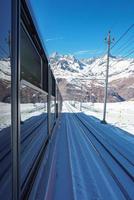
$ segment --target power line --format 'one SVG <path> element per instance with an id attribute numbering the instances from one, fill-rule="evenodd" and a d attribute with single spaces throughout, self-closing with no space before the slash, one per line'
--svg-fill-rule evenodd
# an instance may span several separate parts
<path id="1" fill-rule="evenodd" d="M 134 53 L 134 50 L 129 52 L 128 54 L 121 58 L 122 59 L 116 62 L 116 63 L 113 62 L 111 64 L 113 64 L 113 65 L 111 65 L 112 68 L 113 66 L 117 65 L 118 63 L 121 62 L 123 58 L 123 59 L 126 58 Z M 114 64 L 113 64 L 114 63 Z"/>
<path id="2" fill-rule="evenodd" d="M 118 52 L 123 51 L 121 50 L 129 46 L 130 42 L 132 45 L 134 41 L 134 35 L 131 36 L 131 38 L 130 36 L 128 40 L 124 42 L 124 44 L 119 47 L 116 51 L 118 51 L 116 52 L 120 51 Z"/>
<path id="3" fill-rule="evenodd" d="M 133 34 L 132 36 L 128 38 L 130 39 L 128 40 L 124 43 L 125 44 L 120 47 L 122 48 L 118 48 L 121 50 L 117 53 L 119 54 L 120 52 L 124 52 L 125 50 L 126 54 L 125 52 L 126 55 L 123 57 L 124 56 L 120 57 L 121 59 L 117 61 L 118 62 L 112 61 L 110 64 L 111 68 L 112 67 L 116 65 L 123 60 L 122 59 L 124 59 L 129 56 L 133 54 L 133 48 L 129 49 L 129 51 L 126 52 L 127 48 L 128 50 L 127 46 L 128 48 L 132 43 L 132 46 L 134 41 L 134 40 L 129 40 L 132 39 L 134 38 Z M 131 42 L 131 44 L 129 43 Z M 126 53 L 128 52 L 128 54 Z"/>
<path id="4" fill-rule="evenodd" d="M 125 48 L 121 48 L 119 52 L 118 50 L 118 53 L 122 52 L 127 49 L 127 47 L 131 46 L 132 44 L 133 46 L 134 40 L 130 41 L 127 43 L 128 44 L 123 47 Z M 130 45 L 130 43 L 131 43 L 131 44 Z"/>
<path id="5" fill-rule="evenodd" d="M 127 55 L 124 57 L 122 58 L 125 58 L 133 54 L 134 52 L 134 50 L 132 51 Z"/>
<path id="6" fill-rule="evenodd" d="M 121 39 L 125 37 L 126 34 L 127 36 L 127 34 L 134 26 L 134 24 L 132 24 L 120 37 L 114 44 L 111 48 L 112 49 L 121 41 L 119 40 L 123 40 Z"/>
<path id="7" fill-rule="evenodd" d="M 133 53 L 130 52 L 133 52 L 134 47 L 130 49 L 126 52 L 126 55 L 122 57 L 123 59 L 127 57 Z M 126 48 L 124 48 L 122 52 L 123 52 L 128 49 Z M 113 61 L 111 64 L 112 64 L 115 62 Z M 112 66 L 114 65 L 110 65 Z M 120 62 L 120 61 L 119 60 L 119 62 Z"/>
<path id="8" fill-rule="evenodd" d="M 103 58 L 98 58 L 98 61 L 95 63 L 94 64 L 91 68 L 90 70 L 92 70 L 98 63 L 99 65 L 99 62 L 103 61 Z M 106 53 L 106 50 L 105 53 L 102 54 L 103 57 Z"/>
<path id="9" fill-rule="evenodd" d="M 134 47 L 130 48 L 132 49 L 126 49 L 128 48 L 124 49 L 126 53 L 124 54 L 126 54 L 130 52 L 134 49 Z M 127 51 L 126 52 L 126 50 L 127 50 Z M 122 50 L 122 52 L 123 52 L 123 51 Z"/>

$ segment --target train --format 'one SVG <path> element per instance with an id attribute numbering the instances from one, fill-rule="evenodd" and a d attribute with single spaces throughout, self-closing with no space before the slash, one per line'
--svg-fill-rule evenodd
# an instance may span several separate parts
<path id="1" fill-rule="evenodd" d="M 0 199 L 11 200 L 26 199 L 39 168 L 40 168 L 42 158 L 44 155 L 45 150 L 50 141 L 61 114 L 62 110 L 62 105 L 63 99 L 56 79 L 51 68 L 45 46 L 38 29 L 38 26 L 33 16 L 30 5 L 27 0 L 14 0 L 10 1 L 6 0 L 5 3 L 1 4 L 1 9 L 5 8 L 6 4 L 8 4 L 9 13 L 5 12 L 5 15 L 8 19 L 8 24 L 6 28 L 11 30 L 8 38 L 9 52 L 9 56 L 1 56 L 0 61 L 0 67 L 6 75 L 0 79 L 0 91 L 1 95 L 0 102 L 1 109 L 4 111 L 0 113 L 0 166 L 1 164 L 0 173 Z M 4 44 L 0 49 L 5 48 Z M 8 52 L 7 48 L 4 52 Z M 9 73 L 5 73 L 7 69 Z"/>

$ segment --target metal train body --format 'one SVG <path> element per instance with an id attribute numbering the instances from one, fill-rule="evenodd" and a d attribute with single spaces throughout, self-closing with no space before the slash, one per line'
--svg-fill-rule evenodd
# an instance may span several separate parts
<path id="1" fill-rule="evenodd" d="M 0 123 L 1 127 L 0 132 L 0 153 L 1 151 L 0 160 L 0 199 L 16 200 L 23 199 L 27 199 L 28 191 L 32 185 L 41 163 L 42 158 L 47 145 L 49 142 L 55 126 L 62 109 L 62 97 L 53 73 L 50 67 L 49 62 L 44 45 L 38 31 L 37 25 L 26 0 L 11 0 L 9 5 L 11 17 L 9 27 L 11 31 L 10 44 L 10 55 L 6 62 L 4 59 L 0 60 L 2 64 L 9 64 L 8 68 L 10 77 L 5 81 L 0 79 L 0 91 L 4 91 L 1 94 L 0 103 L 3 107 L 3 112 L 0 113 Z M 5 125 L 1 124 L 2 114 L 8 111 L 8 116 L 10 120 L 5 119 Z"/>

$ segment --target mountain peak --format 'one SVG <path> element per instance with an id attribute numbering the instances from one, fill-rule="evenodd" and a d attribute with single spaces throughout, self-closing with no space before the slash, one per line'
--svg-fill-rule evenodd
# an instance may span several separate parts
<path id="1" fill-rule="evenodd" d="M 51 58 L 55 58 L 59 56 L 58 52 L 53 52 L 51 56 L 50 55 Z"/>
<path id="2" fill-rule="evenodd" d="M 109 57 L 115 59 L 118 57 L 112 55 L 110 52 Z M 107 59 L 107 52 L 103 57 L 104 60 Z"/>
<path id="3" fill-rule="evenodd" d="M 71 72 L 75 72 L 77 73 L 84 68 L 85 64 L 81 61 L 79 60 L 73 55 L 68 54 L 64 55 L 60 55 L 56 52 L 54 52 L 50 58 L 50 62 L 53 69 L 60 69 Z"/>

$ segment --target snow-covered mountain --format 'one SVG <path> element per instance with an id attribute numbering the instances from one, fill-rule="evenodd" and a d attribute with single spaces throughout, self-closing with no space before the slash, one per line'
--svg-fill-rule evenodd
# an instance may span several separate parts
<path id="1" fill-rule="evenodd" d="M 67 99 L 70 92 L 69 99 L 72 94 L 71 90 L 73 90 L 74 94 L 76 89 L 76 93 L 75 97 L 81 98 L 81 87 L 84 94 L 83 96 L 90 96 L 92 95 L 87 93 L 93 93 L 94 89 L 94 96 L 96 96 L 96 101 L 102 101 L 104 94 L 104 82 L 106 70 L 107 59 L 107 55 L 102 57 L 85 59 L 78 60 L 74 56 L 70 55 L 61 55 L 55 52 L 50 58 L 50 63 L 56 77 L 60 82 L 61 88 L 65 90 L 63 93 Z M 109 79 L 109 101 L 119 101 L 133 99 L 134 97 L 134 59 L 130 58 L 128 59 L 124 59 L 120 57 L 117 57 L 110 55 Z"/>
<path id="2" fill-rule="evenodd" d="M 59 76 L 68 78 L 69 75 L 73 76 L 72 75 L 72 71 L 75 77 L 75 75 L 76 75 L 84 77 L 89 78 L 103 79 L 105 77 L 106 65 L 107 59 L 107 55 L 103 56 L 105 57 L 97 58 L 84 59 L 80 60 L 76 59 L 74 56 L 70 55 L 59 55 L 58 53 L 54 53 L 50 58 L 50 63 L 56 75 Z M 110 56 L 109 78 L 109 82 L 113 81 L 111 80 L 116 80 L 120 78 L 126 78 L 130 76 L 134 75 L 134 59 L 129 59 L 117 58 L 113 56 Z"/>
<path id="3" fill-rule="evenodd" d="M 53 68 L 55 71 L 61 69 L 59 70 L 67 71 L 71 72 L 78 73 L 82 70 L 83 70 L 86 65 L 87 64 L 85 64 L 79 60 L 77 59 L 72 55 L 59 55 L 56 51 L 55 54 L 54 52 L 50 58 L 50 62 L 53 67 Z"/>
<path id="4" fill-rule="evenodd" d="M 50 64 L 59 83 L 60 88 L 62 92 L 64 99 L 70 100 L 78 100 L 82 99 L 84 101 L 89 101 L 102 102 L 104 97 L 104 88 L 106 68 L 107 59 L 106 55 L 100 58 L 96 58 L 82 59 L 80 60 L 71 55 L 61 55 L 55 52 L 50 58 Z M 109 77 L 109 81 L 108 100 L 112 102 L 117 101 L 134 100 L 134 59 L 130 58 L 128 59 L 124 59 L 120 57 L 116 57 L 111 55 L 110 58 Z M 8 97 L 10 92 L 11 82 L 11 76 L 10 59 L 4 59 L 0 61 L 0 95 L 1 93 L 0 100 L 3 101 L 8 101 Z M 5 98 L 6 95 L 6 100 Z"/>
<path id="5" fill-rule="evenodd" d="M 110 55 L 109 72 L 109 82 L 116 80 L 120 78 L 126 78 L 130 76 L 134 75 L 134 59 L 128 59 L 118 58 L 111 56 Z M 105 54 L 105 56 L 101 58 L 97 58 L 92 64 L 88 64 L 88 65 L 84 73 L 86 76 L 90 76 L 92 72 L 92 75 L 99 79 L 100 77 L 100 79 L 105 77 L 106 65 L 107 60 L 107 56 Z"/>

